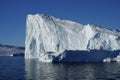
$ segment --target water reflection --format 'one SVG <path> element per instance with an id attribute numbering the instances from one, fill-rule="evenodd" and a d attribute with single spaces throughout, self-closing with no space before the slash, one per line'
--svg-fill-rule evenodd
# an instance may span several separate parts
<path id="1" fill-rule="evenodd" d="M 39 62 L 38 60 L 34 59 L 26 59 L 25 62 L 26 78 L 28 80 L 107 80 L 111 79 L 115 80 L 116 79 L 120 80 L 120 64 L 118 63 L 69 63 L 65 64 L 59 63 L 61 64 L 45 63 Z"/>

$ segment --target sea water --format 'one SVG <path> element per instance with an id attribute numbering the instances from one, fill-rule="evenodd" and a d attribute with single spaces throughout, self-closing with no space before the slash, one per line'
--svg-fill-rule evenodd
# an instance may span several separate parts
<path id="1" fill-rule="evenodd" d="M 87 63 L 45 63 L 41 62 L 36 59 L 24 59 L 24 57 L 0 57 L 0 80 L 120 80 L 120 63 L 115 62 L 105 63 L 101 62 Z"/>

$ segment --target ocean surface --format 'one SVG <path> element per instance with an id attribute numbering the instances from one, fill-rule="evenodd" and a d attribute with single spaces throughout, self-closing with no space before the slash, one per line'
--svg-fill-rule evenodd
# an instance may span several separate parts
<path id="1" fill-rule="evenodd" d="M 44 63 L 40 62 L 36 59 L 24 59 L 24 57 L 0 57 L 0 80 L 120 80 L 120 63 L 115 62 L 105 63 L 73 63 Z"/>

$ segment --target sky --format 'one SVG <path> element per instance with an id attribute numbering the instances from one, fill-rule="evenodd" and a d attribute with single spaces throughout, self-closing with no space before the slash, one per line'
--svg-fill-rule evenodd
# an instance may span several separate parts
<path id="1" fill-rule="evenodd" d="M 41 14 L 45 14 L 51 16 L 53 16 L 57 18 L 74 21 L 84 25 L 87 24 L 92 24 L 99 25 L 108 29 L 116 29 L 120 30 L 120 0 L 0 0 L 0 43 L 5 44 L 19 46 L 25 46 L 26 27 L 26 16 L 29 14 L 37 14 L 37 13 Z"/>

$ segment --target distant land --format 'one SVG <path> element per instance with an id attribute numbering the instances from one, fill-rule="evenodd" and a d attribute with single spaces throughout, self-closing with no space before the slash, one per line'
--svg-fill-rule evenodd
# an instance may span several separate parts
<path id="1" fill-rule="evenodd" d="M 0 56 L 24 56 L 25 47 L 21 47 L 10 45 L 6 45 L 0 44 Z"/>

